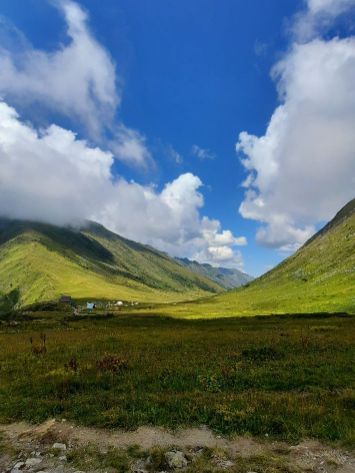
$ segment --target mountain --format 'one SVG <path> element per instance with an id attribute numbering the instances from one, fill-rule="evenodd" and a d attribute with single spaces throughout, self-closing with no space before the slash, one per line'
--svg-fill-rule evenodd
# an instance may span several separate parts
<path id="1" fill-rule="evenodd" d="M 333 219 L 322 229 L 311 238 L 297 251 L 269 272 L 249 283 L 245 286 L 205 300 L 186 304 L 180 304 L 172 309 L 176 315 L 191 317 L 196 317 L 269 314 L 286 313 L 344 312 L 355 313 L 355 198 L 339 211 Z"/>
<path id="2" fill-rule="evenodd" d="M 191 271 L 195 273 L 206 277 L 214 281 L 225 289 L 231 289 L 239 287 L 253 280 L 253 277 L 246 274 L 236 269 L 225 268 L 221 267 L 214 267 L 209 264 L 201 264 L 196 261 L 193 261 L 186 258 L 175 258 L 178 263 L 187 268 Z"/>
<path id="3" fill-rule="evenodd" d="M 81 229 L 59 227 L 52 225 L 27 221 L 0 219 L 0 295 L 11 294 L 12 299 L 17 297 L 20 306 L 39 301 L 54 300 L 61 294 L 68 294 L 75 298 L 94 298 L 165 302 L 196 298 L 208 294 L 222 292 L 221 286 L 203 276 L 193 273 L 179 264 L 172 258 L 148 246 L 140 244 L 121 237 L 109 231 L 99 224 L 89 222 Z"/>

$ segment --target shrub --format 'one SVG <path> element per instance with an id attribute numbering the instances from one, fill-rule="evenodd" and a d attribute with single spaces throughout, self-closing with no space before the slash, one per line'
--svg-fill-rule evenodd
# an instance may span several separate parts
<path id="1" fill-rule="evenodd" d="M 64 365 L 65 369 L 68 371 L 70 371 L 77 372 L 79 367 L 78 361 L 77 361 L 76 357 L 72 357 L 69 361 L 69 362 Z"/>
<path id="2" fill-rule="evenodd" d="M 108 354 L 96 362 L 96 367 L 98 371 L 105 372 L 109 372 L 117 374 L 127 369 L 128 369 L 128 361 L 117 356 Z"/>
<path id="3" fill-rule="evenodd" d="M 43 333 L 41 333 L 40 336 L 40 343 L 36 345 L 34 342 L 32 337 L 30 337 L 31 350 L 34 355 L 43 355 L 47 353 L 46 340 L 46 335 Z"/>

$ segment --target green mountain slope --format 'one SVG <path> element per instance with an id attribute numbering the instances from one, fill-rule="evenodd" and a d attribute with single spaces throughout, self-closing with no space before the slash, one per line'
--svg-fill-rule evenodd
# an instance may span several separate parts
<path id="1" fill-rule="evenodd" d="M 181 265 L 187 268 L 191 271 L 195 273 L 206 277 L 214 281 L 225 289 L 233 289 L 241 286 L 253 280 L 253 277 L 246 274 L 241 271 L 234 269 L 219 267 L 214 267 L 209 264 L 202 264 L 195 261 L 190 260 L 186 258 L 175 258 Z"/>
<path id="2" fill-rule="evenodd" d="M 204 277 L 197 275 L 182 267 L 175 260 L 156 250 L 123 238 L 94 223 L 89 223 L 81 231 L 70 228 L 65 228 L 39 223 L 1 219 L 0 224 L 0 292 L 4 295 L 19 290 L 19 304 L 24 305 L 39 301 L 51 300 L 66 292 L 76 298 L 99 298 L 164 302 L 191 299 L 222 291 L 220 286 Z"/>
<path id="3" fill-rule="evenodd" d="M 242 288 L 225 293 L 205 300 L 192 303 L 180 304 L 171 308 L 171 315 L 190 317 L 197 317 L 293 313 L 332 312 L 342 311 L 355 314 L 355 199 L 350 202 L 320 231 L 309 240 L 294 254 L 270 271 Z"/>

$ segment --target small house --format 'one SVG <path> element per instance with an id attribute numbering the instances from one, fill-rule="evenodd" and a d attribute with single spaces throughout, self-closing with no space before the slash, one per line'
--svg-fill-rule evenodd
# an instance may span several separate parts
<path id="1" fill-rule="evenodd" d="M 91 302 L 87 302 L 86 307 L 87 310 L 91 310 L 95 309 L 96 305 L 95 307 L 95 303 Z"/>

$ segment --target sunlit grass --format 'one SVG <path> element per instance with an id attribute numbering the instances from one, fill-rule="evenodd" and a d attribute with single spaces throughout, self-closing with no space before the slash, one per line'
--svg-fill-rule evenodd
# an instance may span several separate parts
<path id="1" fill-rule="evenodd" d="M 258 315 L 333 312 L 343 312 L 355 314 L 355 213 L 348 219 L 316 238 L 273 270 L 242 288 L 192 302 L 175 304 L 163 307 L 154 307 L 150 310 L 144 309 L 145 313 L 150 313 L 188 318 L 198 318 L 221 317 L 244 315 Z"/>

